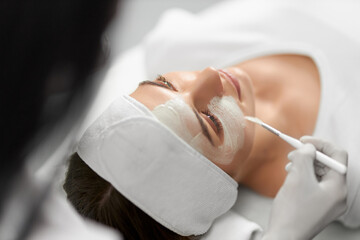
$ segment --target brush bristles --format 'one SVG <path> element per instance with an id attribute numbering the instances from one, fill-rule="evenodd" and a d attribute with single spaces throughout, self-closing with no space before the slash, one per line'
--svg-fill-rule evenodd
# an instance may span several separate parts
<path id="1" fill-rule="evenodd" d="M 258 118 L 249 116 L 245 116 L 245 120 L 246 119 L 250 121 L 260 125 L 266 129 L 267 130 L 278 136 L 279 136 L 281 132 L 274 128 L 266 124 L 261 120 Z"/>
<path id="2" fill-rule="evenodd" d="M 252 122 L 262 125 L 263 124 L 262 120 L 261 120 L 258 118 L 249 116 L 245 116 L 245 120 L 246 119 Z"/>

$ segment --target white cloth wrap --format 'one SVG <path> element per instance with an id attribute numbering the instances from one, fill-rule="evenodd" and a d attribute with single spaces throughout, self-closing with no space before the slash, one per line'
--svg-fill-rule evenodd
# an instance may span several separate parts
<path id="1" fill-rule="evenodd" d="M 122 96 L 113 102 L 109 107 L 85 132 L 78 145 L 78 154 L 96 173 L 114 186 L 117 190 L 138 207 L 158 222 L 169 229 L 183 236 L 204 234 L 210 227 L 214 220 L 229 210 L 235 202 L 237 197 L 237 183 L 232 178 L 174 134 L 157 120 L 153 114 L 143 105 L 129 96 Z"/>

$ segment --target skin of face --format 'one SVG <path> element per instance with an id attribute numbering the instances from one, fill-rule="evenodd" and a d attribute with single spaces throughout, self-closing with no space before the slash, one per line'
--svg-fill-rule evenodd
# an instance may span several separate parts
<path id="1" fill-rule="evenodd" d="M 167 73 L 151 82 L 156 84 L 141 84 L 130 96 L 134 98 L 152 110 L 159 105 L 177 97 L 181 97 L 203 120 L 206 126 L 214 148 L 222 145 L 224 140 L 223 132 L 217 131 L 216 127 L 206 113 L 207 107 L 211 100 L 215 97 L 231 96 L 235 99 L 237 104 L 245 116 L 253 116 L 255 112 L 254 96 L 252 82 L 249 76 L 241 69 L 237 67 L 230 67 L 223 70 L 218 70 L 212 67 L 209 67 L 201 71 L 189 71 L 173 72 Z M 220 163 L 214 159 L 208 158 L 215 164 L 237 181 L 241 182 L 242 177 L 248 174 L 244 170 L 252 148 L 254 139 L 254 125 L 246 120 L 246 125 L 244 129 L 244 143 L 241 149 L 237 151 L 233 160 L 225 164 Z M 237 91 L 237 84 L 239 87 Z"/>

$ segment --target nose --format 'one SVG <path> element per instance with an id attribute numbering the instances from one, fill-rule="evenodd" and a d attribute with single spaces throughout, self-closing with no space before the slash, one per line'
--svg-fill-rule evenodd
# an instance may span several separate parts
<path id="1" fill-rule="evenodd" d="M 195 78 L 191 88 L 189 90 L 189 94 L 192 99 L 195 106 L 203 107 L 207 105 L 213 97 L 218 96 L 223 96 L 223 85 L 219 73 L 216 69 L 212 67 L 208 67 L 197 74 L 196 78 Z"/>

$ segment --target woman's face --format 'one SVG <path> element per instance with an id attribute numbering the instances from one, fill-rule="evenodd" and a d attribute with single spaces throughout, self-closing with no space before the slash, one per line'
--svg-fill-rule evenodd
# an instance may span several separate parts
<path id="1" fill-rule="evenodd" d="M 219 70 L 210 67 L 201 71 L 185 72 L 173 72 L 165 74 L 152 81 L 145 81 L 130 95 L 149 108 L 158 118 L 184 140 L 239 182 L 244 174 L 243 170 L 250 153 L 253 144 L 254 128 L 253 124 L 246 122 L 243 116 L 253 116 L 255 111 L 253 91 L 250 77 L 244 71 L 235 67 Z"/>

